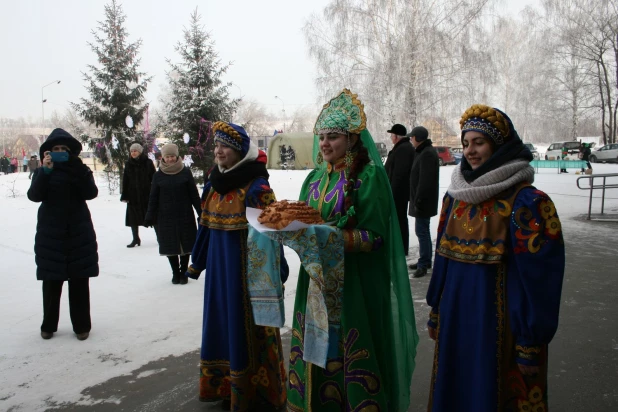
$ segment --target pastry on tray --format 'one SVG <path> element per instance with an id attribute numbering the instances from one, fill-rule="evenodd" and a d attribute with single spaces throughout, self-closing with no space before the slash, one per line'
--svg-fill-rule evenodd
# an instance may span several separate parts
<path id="1" fill-rule="evenodd" d="M 262 211 L 258 218 L 258 222 L 270 228 L 278 230 L 282 229 L 289 225 L 292 221 L 299 221 L 306 224 L 324 224 L 319 212 L 313 208 L 300 201 L 292 201 L 282 200 L 270 204 Z"/>

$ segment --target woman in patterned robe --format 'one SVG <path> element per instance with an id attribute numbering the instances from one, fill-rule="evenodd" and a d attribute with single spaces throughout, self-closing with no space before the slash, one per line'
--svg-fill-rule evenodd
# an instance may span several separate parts
<path id="1" fill-rule="evenodd" d="M 288 396 L 288 411 L 406 411 L 409 404 L 409 392 L 418 337 L 416 331 L 409 281 L 398 221 L 387 176 L 372 138 L 366 128 L 366 120 L 363 106 L 354 94 L 345 89 L 325 106 L 315 124 L 314 157 L 318 166 L 305 179 L 299 198 L 318 210 L 325 222 L 333 222 L 342 233 L 344 241 L 344 278 L 338 289 L 343 288 L 343 300 L 340 311 L 339 343 L 328 356 L 324 369 L 303 359 L 305 348 L 314 337 L 305 331 L 305 316 L 307 312 L 310 277 L 303 267 L 300 271 L 295 301 L 290 361 Z"/>
<path id="2" fill-rule="evenodd" d="M 280 410 L 286 403 L 285 373 L 279 329 L 255 325 L 247 290 L 247 247 L 248 225 L 245 213 L 246 207 L 263 208 L 276 199 L 269 185 L 265 159 L 250 140 L 243 128 L 232 123 L 218 122 L 213 125 L 216 165 L 211 171 L 203 192 L 200 225 L 192 255 L 192 264 L 187 272 L 187 276 L 197 279 L 202 271 L 206 270 L 200 371 L 199 398 L 203 402 L 223 401 L 223 409 L 238 411 L 257 410 L 263 411 Z M 282 277 L 287 277 L 287 264 L 282 254 L 281 261 Z"/>
<path id="3" fill-rule="evenodd" d="M 532 186 L 534 171 L 529 162 L 533 155 L 524 147 L 507 114 L 483 105 L 473 105 L 463 115 L 461 121 L 464 156 L 460 166 L 454 170 L 451 184 L 443 201 L 438 232 L 434 269 L 426 299 L 430 307 L 429 336 L 436 341 L 428 411 L 436 412 L 482 412 L 547 411 L 547 348 L 557 329 L 561 290 L 565 265 L 565 252 L 559 219 L 554 204 L 546 194 Z"/>

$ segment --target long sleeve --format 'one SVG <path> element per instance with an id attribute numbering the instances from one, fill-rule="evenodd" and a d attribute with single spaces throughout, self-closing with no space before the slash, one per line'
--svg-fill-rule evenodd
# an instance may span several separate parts
<path id="1" fill-rule="evenodd" d="M 82 199 L 87 200 L 92 200 L 98 196 L 98 189 L 96 185 L 92 171 L 86 166 L 83 166 L 82 173 L 78 178 L 78 182 L 79 192 Z"/>
<path id="2" fill-rule="evenodd" d="M 34 202 L 41 202 L 47 199 L 49 187 L 50 174 L 44 173 L 43 168 L 38 168 L 34 171 L 32 179 L 31 185 L 27 193 L 28 199 Z"/>
<path id="3" fill-rule="evenodd" d="M 188 188 L 189 196 L 192 206 L 198 216 L 201 216 L 202 209 L 201 205 L 201 201 L 197 187 L 194 178 L 189 168 L 188 171 L 190 177 L 188 184 Z"/>
<path id="4" fill-rule="evenodd" d="M 147 212 L 145 216 L 145 221 L 150 221 L 156 224 L 156 219 L 158 211 L 160 190 L 158 185 L 156 181 L 156 174 L 152 180 Z"/>
<path id="5" fill-rule="evenodd" d="M 196 280 L 200 277 L 201 273 L 206 267 L 210 237 L 210 229 L 206 226 L 200 223 L 198 229 L 196 239 L 191 255 L 191 263 L 185 275 Z M 207 182 L 204 187 L 202 197 L 204 201 L 210 191 L 211 186 L 209 182 Z M 203 209 L 203 203 L 199 208 Z"/>
<path id="6" fill-rule="evenodd" d="M 352 207 L 348 211 L 339 221 L 337 226 L 343 230 L 344 244 L 345 253 L 368 253 L 380 249 L 384 243 L 384 239 L 389 227 L 389 216 L 384 212 L 389 206 L 389 199 L 391 195 L 389 182 L 385 179 L 381 180 L 374 167 L 366 167 L 359 177 L 363 183 L 356 192 Z M 355 222 L 351 228 L 349 221 Z"/>
<path id="7" fill-rule="evenodd" d="M 444 288 L 449 260 L 436 252 L 434 262 L 434 267 L 431 278 L 426 297 L 427 304 L 431 307 L 428 324 L 431 328 L 436 328 L 439 311 L 440 300 Z M 453 202 L 453 198 L 446 193 L 443 198 L 439 224 L 437 232 L 436 242 L 438 245 L 445 230 L 447 222 L 451 212 Z M 438 249 L 436 245 L 436 250 Z"/>
<path id="8" fill-rule="evenodd" d="M 129 184 L 130 176 L 128 172 L 128 165 L 127 163 L 124 167 L 123 176 L 123 181 L 121 195 L 120 201 L 128 201 Z"/>
<path id="9" fill-rule="evenodd" d="M 554 204 L 548 196 L 540 190 L 531 187 L 521 190 L 514 204 L 510 230 L 512 246 L 512 258 L 509 262 L 507 276 L 507 298 L 511 329 L 515 336 L 519 363 L 533 365 L 537 364 L 536 356 L 540 351 L 540 345 L 548 344 L 552 339 L 558 327 L 559 310 L 565 265 L 565 250 L 559 218 Z"/>

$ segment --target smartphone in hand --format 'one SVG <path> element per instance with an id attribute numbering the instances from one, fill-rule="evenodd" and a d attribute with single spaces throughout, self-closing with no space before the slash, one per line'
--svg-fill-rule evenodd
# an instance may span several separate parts
<path id="1" fill-rule="evenodd" d="M 67 152 L 50 152 L 50 154 L 52 162 L 64 162 L 68 161 L 69 157 L 69 153 Z"/>

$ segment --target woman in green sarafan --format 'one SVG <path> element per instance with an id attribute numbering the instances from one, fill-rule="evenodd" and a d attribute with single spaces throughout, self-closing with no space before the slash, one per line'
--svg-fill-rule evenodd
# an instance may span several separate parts
<path id="1" fill-rule="evenodd" d="M 289 373 L 288 411 L 406 411 L 409 404 L 410 387 L 418 338 L 406 263 L 390 186 L 374 142 L 366 127 L 366 118 L 363 106 L 356 95 L 345 89 L 323 107 L 314 127 L 314 158 L 317 166 L 304 181 L 299 198 L 320 212 L 325 222 L 333 222 L 342 233 L 345 242 L 343 296 L 338 350 L 336 354 L 329 355 L 324 369 L 303 360 L 305 341 L 305 317 L 310 277 L 301 266 L 295 302 Z"/>

